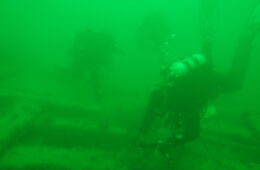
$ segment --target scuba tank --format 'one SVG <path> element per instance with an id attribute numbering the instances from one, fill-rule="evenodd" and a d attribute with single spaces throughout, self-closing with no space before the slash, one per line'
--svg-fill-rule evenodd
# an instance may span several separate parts
<path id="1" fill-rule="evenodd" d="M 193 70 L 197 69 L 201 67 L 207 63 L 207 60 L 205 56 L 201 54 L 194 54 L 193 56 L 189 57 L 174 63 L 169 67 L 168 74 L 166 78 L 169 80 L 170 80 L 184 76 Z"/>

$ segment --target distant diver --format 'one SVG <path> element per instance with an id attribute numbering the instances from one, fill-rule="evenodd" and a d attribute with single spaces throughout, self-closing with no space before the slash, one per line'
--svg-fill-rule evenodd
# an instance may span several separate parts
<path id="1" fill-rule="evenodd" d="M 162 72 L 162 80 L 157 85 L 151 93 L 148 102 L 144 118 L 142 122 L 140 130 L 136 138 L 136 141 L 148 144 L 151 144 L 156 142 L 161 143 L 165 146 L 177 146 L 182 145 L 197 138 L 200 132 L 200 121 L 202 116 L 208 113 L 209 110 L 214 111 L 211 106 L 211 103 L 221 94 L 228 93 L 232 93 L 242 88 L 244 84 L 247 71 L 252 55 L 253 43 L 260 31 L 260 3 L 255 11 L 255 12 L 242 35 L 238 43 L 238 47 L 236 49 L 230 71 L 226 74 L 219 73 L 214 70 L 212 60 L 212 47 L 213 43 L 212 32 L 208 31 L 202 35 L 202 52 L 191 56 L 179 61 L 166 66 Z M 154 126 L 156 122 L 161 122 L 165 128 L 164 130 L 159 128 Z M 160 129 L 160 137 L 156 138 L 156 131 Z M 207 15 L 214 15 L 207 10 L 204 14 Z M 212 16 L 206 16 L 209 20 Z M 206 28 L 210 28 L 207 24 Z"/>
<path id="2" fill-rule="evenodd" d="M 107 75 L 107 71 L 111 67 L 113 56 L 117 50 L 116 43 L 114 37 L 108 33 L 100 32 L 96 32 L 89 29 L 77 35 L 74 44 L 73 48 L 71 52 L 73 59 L 72 68 L 74 76 L 80 79 L 85 80 L 90 87 L 97 101 L 100 101 L 102 97 L 102 79 Z"/>
<path id="3" fill-rule="evenodd" d="M 145 53 L 149 53 L 150 55 L 154 55 L 158 59 L 157 61 L 161 63 L 161 65 L 165 64 L 168 56 L 170 55 L 169 52 L 171 51 L 172 45 L 172 41 L 176 35 L 172 33 L 172 29 L 167 20 L 163 12 L 159 11 L 154 11 L 145 17 L 144 20 L 140 26 L 137 31 L 137 48 L 139 52 Z"/>

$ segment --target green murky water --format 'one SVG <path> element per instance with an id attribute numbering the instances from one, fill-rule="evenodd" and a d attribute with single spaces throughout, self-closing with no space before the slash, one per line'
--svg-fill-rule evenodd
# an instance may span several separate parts
<path id="1" fill-rule="evenodd" d="M 260 125 L 260 111 L 259 107 L 260 89 L 259 68 L 260 58 L 260 5 L 256 11 L 259 0 L 141 0 L 123 0 L 125 1 L 109 0 L 1 0 L 0 5 L 0 145 L 0 169 L 5 170 L 161 170 L 175 169 L 188 170 L 220 169 L 249 170 L 260 169 Z M 200 137 L 186 143 L 161 149 L 160 144 L 150 148 L 135 145 L 134 139 L 139 131 L 150 96 L 157 82 L 161 81 L 161 73 L 162 67 L 181 60 L 196 53 L 203 53 L 207 56 L 212 55 L 210 59 L 214 66 L 214 70 L 219 73 L 228 73 L 231 67 L 235 77 L 242 81 L 243 87 L 231 93 L 221 95 L 212 101 L 206 116 L 201 119 Z M 192 76 L 192 81 L 186 86 L 180 86 L 179 94 L 183 99 L 168 100 L 171 106 L 173 101 L 177 106 L 182 104 L 186 108 L 191 108 L 208 92 L 214 91 L 214 89 L 195 88 L 195 84 L 201 86 L 216 79 L 200 79 Z M 168 138 L 168 132 L 161 130 L 157 136 Z M 211 47 L 203 44 L 205 39 L 209 40 Z M 191 97 L 197 96 L 186 103 L 180 103 Z M 157 134 L 152 130 L 151 137 L 155 138 Z"/>

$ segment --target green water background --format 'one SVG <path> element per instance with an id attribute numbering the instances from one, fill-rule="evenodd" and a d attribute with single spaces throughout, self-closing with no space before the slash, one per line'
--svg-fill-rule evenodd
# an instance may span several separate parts
<path id="1" fill-rule="evenodd" d="M 0 5 L 0 31 L 1 47 L 6 50 L 1 56 L 1 65 L 8 80 L 1 84 L 1 90 L 2 94 L 23 95 L 31 95 L 41 99 L 69 105 L 76 105 L 98 109 L 108 108 L 108 112 L 96 116 L 109 118 L 108 123 L 121 122 L 127 122 L 130 126 L 135 127 L 142 116 L 149 90 L 158 79 L 159 67 L 155 57 L 142 55 L 136 51 L 136 33 L 146 15 L 154 11 L 163 11 L 176 36 L 174 43 L 174 53 L 176 57 L 188 56 L 200 50 L 200 39 L 199 0 L 184 0 L 180 1 L 168 0 L 126 0 L 122 1 L 114 0 L 37 0 L 1 0 Z M 116 39 L 121 52 L 115 55 L 113 59 L 113 66 L 105 81 L 106 87 L 105 104 L 101 106 L 92 101 L 84 84 L 79 88 L 75 87 L 73 81 L 68 80 L 67 71 L 72 61 L 72 57 L 69 52 L 71 48 L 76 34 L 87 28 L 99 31 L 110 32 Z M 227 0 L 221 1 L 216 26 L 216 41 L 214 45 L 214 61 L 217 71 L 224 72 L 228 70 L 239 38 L 258 0 Z M 256 41 L 245 87 L 237 93 L 223 96 L 216 102 L 220 113 L 225 114 L 232 112 L 259 112 L 260 84 L 259 70 L 260 58 L 259 37 Z"/>

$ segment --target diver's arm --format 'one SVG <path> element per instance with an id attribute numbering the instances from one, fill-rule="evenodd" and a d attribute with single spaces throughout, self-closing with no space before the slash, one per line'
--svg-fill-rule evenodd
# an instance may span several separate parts
<path id="1" fill-rule="evenodd" d="M 161 117 L 163 113 L 162 113 L 165 107 L 165 92 L 163 89 L 159 88 L 155 90 L 151 93 L 145 112 L 145 113 L 138 136 L 141 137 L 145 136 L 148 132 L 151 126 L 154 122 L 160 115 Z"/>
<path id="2" fill-rule="evenodd" d="M 248 32 L 249 33 L 244 34 L 240 39 L 234 55 L 232 63 L 231 68 L 228 74 L 233 82 L 232 83 L 234 86 L 234 90 L 238 90 L 243 87 L 243 86 L 248 68 L 252 57 L 252 51 L 253 47 L 252 43 L 254 38 L 253 38 L 252 34 Z"/>
<path id="3" fill-rule="evenodd" d="M 230 71 L 229 72 L 229 76 L 232 78 L 234 86 L 234 90 L 238 90 L 238 89 L 242 88 L 245 80 L 246 74 L 248 70 L 250 62 L 252 57 L 253 43 L 260 31 L 260 4 L 259 4 L 256 9 L 249 23 L 249 25 L 243 33 L 238 43 L 238 45 L 235 52 Z"/>
<path id="4" fill-rule="evenodd" d="M 146 110 L 145 113 L 141 126 L 139 134 L 140 137 L 145 136 L 148 132 L 151 126 L 157 117 L 158 113 L 157 114 L 156 108 L 151 108 L 156 106 L 149 105 Z"/>

